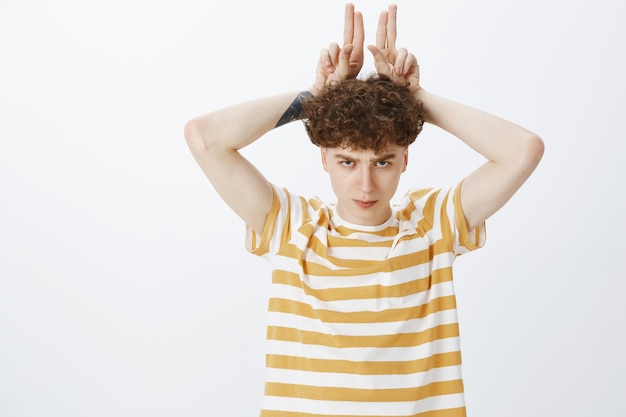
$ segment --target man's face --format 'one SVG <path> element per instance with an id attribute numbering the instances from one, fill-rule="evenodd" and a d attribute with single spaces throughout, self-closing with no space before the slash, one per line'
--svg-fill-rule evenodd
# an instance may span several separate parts
<path id="1" fill-rule="evenodd" d="M 371 150 L 354 150 L 350 148 L 322 148 L 321 152 L 323 167 L 329 174 L 332 187 L 337 197 L 337 212 L 344 220 L 355 224 L 372 226 L 381 224 L 388 220 L 392 212 L 389 202 L 396 192 L 401 174 L 406 170 L 408 159 L 408 148 L 399 146 L 394 144 L 377 153 Z"/>

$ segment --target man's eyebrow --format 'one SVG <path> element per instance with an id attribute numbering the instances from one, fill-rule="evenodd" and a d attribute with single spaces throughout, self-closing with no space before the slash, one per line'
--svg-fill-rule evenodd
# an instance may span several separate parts
<path id="1" fill-rule="evenodd" d="M 390 153 L 386 154 L 383 154 L 379 156 L 378 156 L 373 160 L 378 161 L 391 160 L 396 158 L 398 156 L 394 153 Z"/>
<path id="2" fill-rule="evenodd" d="M 353 160 L 356 159 L 348 155 L 339 153 L 335 153 L 334 156 L 335 159 L 349 160 Z"/>
<path id="3" fill-rule="evenodd" d="M 391 160 L 396 158 L 398 156 L 394 153 L 390 153 L 386 154 L 382 154 L 378 155 L 372 160 L 377 161 Z M 335 159 L 351 160 L 355 160 L 355 158 L 351 156 L 344 154 L 340 153 L 336 153 L 334 156 Z"/>

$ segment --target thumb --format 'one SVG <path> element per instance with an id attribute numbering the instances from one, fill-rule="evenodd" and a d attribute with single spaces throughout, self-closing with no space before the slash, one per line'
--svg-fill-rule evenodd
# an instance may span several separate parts
<path id="1" fill-rule="evenodd" d="M 374 59 L 374 63 L 376 71 L 379 75 L 383 75 L 388 77 L 391 75 L 390 71 L 390 65 L 387 60 L 384 54 L 380 49 L 373 45 L 369 45 L 368 48 Z"/>
<path id="2" fill-rule="evenodd" d="M 339 57 L 339 61 L 337 66 L 337 70 L 342 78 L 346 78 L 349 74 L 350 70 L 350 57 L 354 47 L 352 44 L 346 44 L 342 49 Z"/>

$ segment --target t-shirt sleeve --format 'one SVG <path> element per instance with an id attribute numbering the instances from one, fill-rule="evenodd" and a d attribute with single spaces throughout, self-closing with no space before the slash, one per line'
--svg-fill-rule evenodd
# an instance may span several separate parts
<path id="1" fill-rule="evenodd" d="M 302 199 L 289 193 L 287 190 L 272 185 L 273 193 L 273 202 L 268 214 L 264 228 L 261 234 L 256 233 L 249 225 L 246 225 L 246 250 L 253 254 L 262 257 L 269 257 L 277 253 L 280 249 L 282 245 L 289 241 L 293 227 L 292 223 L 297 221 L 302 218 Z"/>
<path id="2" fill-rule="evenodd" d="M 486 223 L 484 222 L 473 229 L 469 230 L 463 210 L 460 197 L 463 180 L 457 186 L 451 189 L 452 197 L 449 203 L 452 207 L 448 210 L 454 220 L 455 238 L 455 252 L 460 255 L 474 250 L 484 246 L 486 237 Z"/>
<path id="3" fill-rule="evenodd" d="M 429 188 L 425 189 L 416 189 L 409 192 L 403 205 L 401 217 L 407 221 L 429 240 L 434 243 L 438 241 L 454 254 L 459 255 L 472 251 L 483 246 L 485 242 L 485 222 L 472 230 L 468 229 L 460 198 L 460 192 L 463 181 L 453 187 L 440 189 Z"/>
<path id="4" fill-rule="evenodd" d="M 246 223 L 246 239 L 245 244 L 246 250 L 255 255 L 262 256 L 269 252 L 271 239 L 274 232 L 280 206 L 275 188 L 272 184 L 273 197 L 273 201 L 263 229 L 262 234 L 259 234 Z"/>

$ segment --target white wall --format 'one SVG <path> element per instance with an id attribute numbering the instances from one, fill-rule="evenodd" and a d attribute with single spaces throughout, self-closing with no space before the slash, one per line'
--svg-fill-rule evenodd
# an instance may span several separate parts
<path id="1" fill-rule="evenodd" d="M 184 122 L 195 115 L 245 99 L 309 87 L 319 50 L 342 36 L 343 3 L 329 0 L 216 1 L 204 0 L 153 1 L 3 0 L 0 4 L 0 417 L 168 416 L 257 416 L 263 381 L 263 348 L 268 265 L 243 251 L 244 226 L 221 202 L 191 157 L 182 137 Z M 621 300 L 626 289 L 625 114 L 626 13 L 621 1 L 399 0 L 399 44 L 415 52 L 421 62 L 423 86 L 433 92 L 502 115 L 539 133 L 546 142 L 546 155 L 534 175 L 504 209 L 489 220 L 487 247 L 457 261 L 457 287 L 463 337 L 465 381 L 469 413 L 473 416 L 624 416 L 626 303 Z M 245 152 L 271 180 L 304 193 L 331 197 L 315 148 L 308 143 L 301 125 L 295 124 L 277 130 Z M 414 148 L 401 189 L 418 184 L 442 185 L 457 181 L 482 161 L 456 140 L 428 125 Z M 377 17 L 387 1 L 356 1 L 365 16 L 368 44 L 373 42 Z"/>

